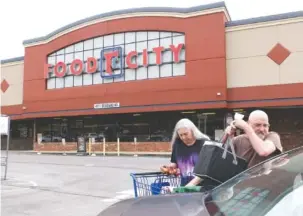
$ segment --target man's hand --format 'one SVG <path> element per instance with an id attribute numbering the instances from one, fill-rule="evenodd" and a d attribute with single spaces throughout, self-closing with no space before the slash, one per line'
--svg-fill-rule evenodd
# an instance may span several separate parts
<path id="1" fill-rule="evenodd" d="M 236 129 L 233 125 L 228 126 L 225 130 L 225 133 L 229 135 L 233 135 L 235 133 Z"/>
<path id="2" fill-rule="evenodd" d="M 237 128 L 241 129 L 245 131 L 248 131 L 246 130 L 250 127 L 247 122 L 241 119 L 237 119 L 239 120 L 234 120 L 232 123 L 233 126 Z"/>
<path id="3" fill-rule="evenodd" d="M 223 144 L 226 143 L 226 142 L 228 138 L 229 137 L 233 137 L 234 133 L 235 133 L 236 129 L 233 125 L 228 126 L 225 130 L 225 133 L 221 140 L 221 141 Z"/>

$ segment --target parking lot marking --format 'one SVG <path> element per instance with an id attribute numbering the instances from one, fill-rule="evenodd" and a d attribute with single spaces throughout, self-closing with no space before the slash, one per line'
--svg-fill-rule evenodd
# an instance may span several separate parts
<path id="1" fill-rule="evenodd" d="M 116 192 L 117 195 L 111 198 L 101 200 L 104 202 L 112 202 L 112 203 L 121 201 L 129 198 L 133 198 L 134 197 L 134 193 L 133 190 L 126 190 L 122 191 Z"/>
<path id="2" fill-rule="evenodd" d="M 103 202 L 112 202 L 112 203 L 120 201 L 121 200 L 113 198 L 110 198 L 106 199 L 102 199 Z"/>

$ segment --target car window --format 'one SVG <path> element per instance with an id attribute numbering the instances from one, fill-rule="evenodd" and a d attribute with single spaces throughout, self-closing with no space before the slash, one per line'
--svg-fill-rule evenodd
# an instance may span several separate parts
<path id="1" fill-rule="evenodd" d="M 204 203 L 208 211 L 211 216 L 224 216 L 228 215 L 237 216 L 265 216 L 269 212 L 288 194 L 294 192 L 303 185 L 302 174 L 303 176 L 303 152 L 291 155 L 286 154 L 268 161 L 263 164 L 246 171 L 227 182 L 216 188 L 205 198 Z M 303 199 L 300 200 L 302 206 Z"/>

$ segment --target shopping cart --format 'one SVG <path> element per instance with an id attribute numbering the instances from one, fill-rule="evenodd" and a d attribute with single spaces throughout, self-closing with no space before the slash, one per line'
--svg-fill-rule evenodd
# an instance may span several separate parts
<path id="1" fill-rule="evenodd" d="M 180 186 L 181 180 L 179 176 L 171 175 L 164 174 L 160 172 L 149 172 L 147 173 L 132 173 L 130 174 L 133 180 L 134 191 L 135 197 L 157 195 L 170 193 L 170 191 L 165 187 L 176 187 Z"/>

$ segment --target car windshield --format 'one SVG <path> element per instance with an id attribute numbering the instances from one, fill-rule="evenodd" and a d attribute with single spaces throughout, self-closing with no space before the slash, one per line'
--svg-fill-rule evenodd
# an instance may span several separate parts
<path id="1" fill-rule="evenodd" d="M 282 200 L 286 198 L 288 194 L 293 194 L 302 193 L 299 197 L 303 196 L 302 192 L 303 182 L 303 147 L 298 151 L 294 151 L 291 153 L 287 153 L 266 162 L 261 165 L 252 168 L 217 187 L 205 197 L 204 202 L 206 208 L 211 216 L 225 216 L 229 215 L 238 216 L 250 216 L 259 215 L 257 216 L 272 215 L 270 213 L 277 204 L 282 205 Z M 301 202 L 300 206 L 302 212 L 302 199 L 297 197 L 297 202 Z"/>

